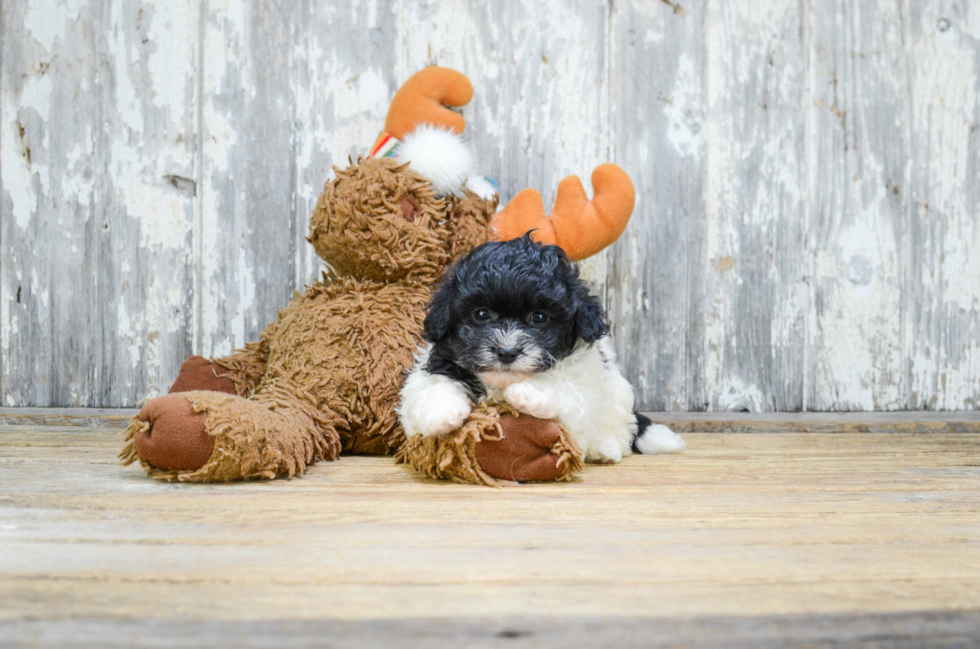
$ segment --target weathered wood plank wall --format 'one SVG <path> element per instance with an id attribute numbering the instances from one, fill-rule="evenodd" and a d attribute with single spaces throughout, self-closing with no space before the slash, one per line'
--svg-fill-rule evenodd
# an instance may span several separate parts
<path id="1" fill-rule="evenodd" d="M 980 400 L 980 1 L 796 1 L 523 0 L 511 2 L 191 0 L 157 3 L 122 0 L 5 0 L 0 6 L 0 397 L 1 405 L 126 406 L 166 389 L 186 354 L 222 354 L 253 338 L 298 287 L 317 275 L 319 262 L 305 240 L 307 218 L 330 169 L 371 144 L 396 86 L 427 63 L 451 66 L 471 75 L 477 96 L 465 113 L 485 171 L 499 179 L 505 199 L 527 185 L 540 188 L 549 202 L 559 179 L 612 159 L 631 172 L 640 193 L 634 220 L 618 244 L 585 265 L 608 306 L 618 349 L 644 409 L 747 410 L 976 409 Z"/>

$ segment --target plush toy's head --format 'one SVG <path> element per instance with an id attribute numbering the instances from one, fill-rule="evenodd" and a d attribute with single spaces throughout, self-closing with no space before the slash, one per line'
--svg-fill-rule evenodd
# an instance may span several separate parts
<path id="1" fill-rule="evenodd" d="M 312 216 L 309 239 L 319 254 L 340 275 L 386 282 L 408 279 L 433 280 L 456 258 L 489 238 L 489 222 L 497 206 L 496 186 L 475 174 L 475 160 L 460 135 L 465 125 L 461 116 L 442 105 L 464 105 L 472 97 L 472 88 L 466 77 L 455 71 L 432 67 L 415 75 L 396 93 L 386 123 L 386 131 L 372 149 L 371 157 L 359 159 L 347 169 L 335 169 L 336 178 L 327 182 Z"/>
<path id="2" fill-rule="evenodd" d="M 360 158 L 357 163 L 346 169 L 336 169 L 337 178 L 327 183 L 312 216 L 310 240 L 319 255 L 340 275 L 386 282 L 408 279 L 434 279 L 457 257 L 487 239 L 489 221 L 496 207 L 496 198 L 483 199 L 469 191 L 462 197 L 438 195 L 431 182 L 402 163 L 385 158 Z"/>

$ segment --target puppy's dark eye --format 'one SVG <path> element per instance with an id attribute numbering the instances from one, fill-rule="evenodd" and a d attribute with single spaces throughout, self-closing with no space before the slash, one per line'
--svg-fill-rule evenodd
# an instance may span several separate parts
<path id="1" fill-rule="evenodd" d="M 473 319 L 478 322 L 483 323 L 490 321 L 492 317 L 492 313 L 489 309 L 485 308 L 480 308 L 473 312 Z"/>
<path id="2" fill-rule="evenodd" d="M 536 325 L 542 325 L 548 322 L 548 317 L 546 313 L 540 312 L 535 312 L 531 314 L 530 319 L 531 324 Z"/>

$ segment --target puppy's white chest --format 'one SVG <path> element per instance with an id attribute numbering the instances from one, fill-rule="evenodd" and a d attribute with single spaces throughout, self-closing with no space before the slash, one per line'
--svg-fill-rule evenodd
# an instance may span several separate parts
<path id="1" fill-rule="evenodd" d="M 581 446 L 586 458 L 594 461 L 617 461 L 630 452 L 632 439 L 636 431 L 636 421 L 633 412 L 633 389 L 619 372 L 608 340 L 604 339 L 591 346 L 584 345 L 548 370 L 502 387 L 487 385 L 487 399 L 496 402 L 506 402 L 520 412 L 545 419 L 558 419 Z"/>

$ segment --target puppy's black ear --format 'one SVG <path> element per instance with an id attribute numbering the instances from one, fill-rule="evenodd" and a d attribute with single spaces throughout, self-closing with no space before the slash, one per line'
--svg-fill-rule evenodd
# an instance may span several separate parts
<path id="1" fill-rule="evenodd" d="M 426 317 L 424 322 L 423 337 L 427 342 L 437 342 L 446 336 L 452 323 L 452 304 L 456 292 L 454 278 L 448 277 L 439 283 L 429 303 Z"/>
<path id="2" fill-rule="evenodd" d="M 580 302 L 575 314 L 575 322 L 579 337 L 589 344 L 605 336 L 608 332 L 608 328 L 604 320 L 604 312 L 596 297 L 589 295 Z"/>

